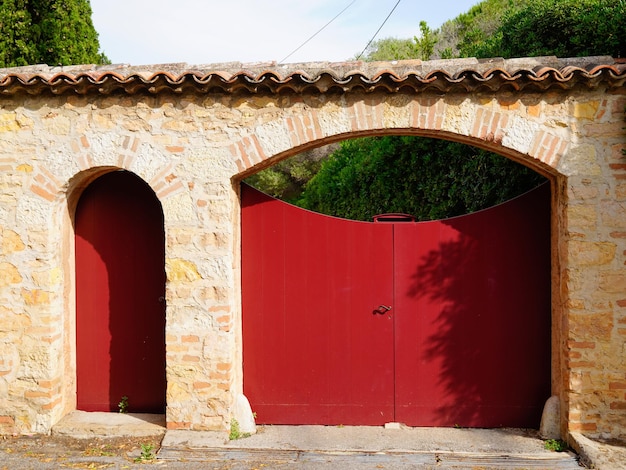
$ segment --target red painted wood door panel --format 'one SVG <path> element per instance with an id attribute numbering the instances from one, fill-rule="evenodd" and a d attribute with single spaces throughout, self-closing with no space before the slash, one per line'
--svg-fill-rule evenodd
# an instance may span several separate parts
<path id="1" fill-rule="evenodd" d="M 541 409 L 550 392 L 550 224 L 549 189 L 547 185 L 511 202 L 467 216 L 424 223 L 365 223 L 332 218 L 299 209 L 266 196 L 244 185 L 242 189 L 242 265 L 244 389 L 261 424 L 379 424 L 393 420 L 415 426 L 538 427 Z M 370 313 L 381 304 L 393 307 L 384 315 Z"/>
<path id="2" fill-rule="evenodd" d="M 116 171 L 98 178 L 84 191 L 77 206 L 75 219 L 77 338 L 77 408 L 86 411 L 117 411 L 122 396 L 128 396 L 128 411 L 162 413 L 165 408 L 165 365 L 164 240 L 163 217 L 159 201 L 149 186 L 130 172 Z"/>
<path id="3" fill-rule="evenodd" d="M 412 224 L 395 224 L 395 338 L 396 420 L 412 426 L 515 427 L 538 427 L 543 406 L 550 393 L 550 192 L 547 184 L 530 193 L 483 211 L 446 220 Z"/>
<path id="4" fill-rule="evenodd" d="M 306 211 L 268 197 L 248 187 L 242 186 L 242 251 L 244 388 L 260 423 L 287 424 L 380 424 L 393 420 L 394 406 L 393 373 L 393 316 L 374 314 L 374 308 L 392 301 L 392 227 L 347 221 Z"/>

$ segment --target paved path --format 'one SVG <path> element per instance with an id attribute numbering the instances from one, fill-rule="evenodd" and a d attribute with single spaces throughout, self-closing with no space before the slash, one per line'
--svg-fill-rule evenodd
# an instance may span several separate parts
<path id="1" fill-rule="evenodd" d="M 141 446 L 153 445 L 149 463 L 159 468 L 194 470 L 199 469 L 232 470 L 333 470 L 352 469 L 375 470 L 510 469 L 580 470 L 577 455 L 573 453 L 557 453 L 546 451 L 533 430 L 497 429 L 408 428 L 308 426 L 260 426 L 256 435 L 231 441 L 224 433 L 177 431 L 165 432 L 161 416 L 121 415 L 113 413 L 95 414 L 77 412 L 69 415 L 54 428 L 51 436 L 29 436 L 0 438 L 0 470 L 48 470 L 64 468 L 125 469 L 139 468 L 147 462 L 135 461 L 141 456 Z"/>
<path id="2" fill-rule="evenodd" d="M 363 451 L 329 451 L 265 449 L 248 449 L 241 447 L 200 448 L 162 447 L 154 459 L 141 461 L 140 446 L 154 442 L 158 447 L 160 436 L 155 441 L 145 436 L 141 438 L 75 439 L 56 436 L 36 436 L 0 439 L 0 470 L 52 470 L 68 468 L 95 469 L 107 469 L 164 468 L 176 470 L 198 470 L 202 469 L 223 470 L 341 470 L 345 469 L 382 470 L 440 470 L 445 469 L 468 470 L 521 469 L 532 470 L 581 470 L 572 454 L 553 454 L 549 456 L 492 454 L 482 453 L 473 454 L 463 453 L 394 451 L 375 453 Z"/>
<path id="3" fill-rule="evenodd" d="M 175 431 L 166 433 L 158 458 L 169 462 L 184 459 L 192 462 L 205 460 L 238 462 L 245 461 L 264 462 L 282 468 L 338 468 L 393 469 L 397 468 L 450 469 L 557 469 L 568 470 L 580 469 L 576 455 L 572 453 L 554 453 L 546 450 L 534 431 L 509 429 L 496 430 L 432 428 L 410 428 L 388 429 L 381 427 L 281 426 L 261 426 L 258 433 L 252 436 L 227 442 L 221 434 Z"/>

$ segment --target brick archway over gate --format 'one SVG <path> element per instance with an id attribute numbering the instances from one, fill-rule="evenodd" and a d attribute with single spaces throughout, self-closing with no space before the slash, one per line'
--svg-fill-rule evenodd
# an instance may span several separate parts
<path id="1" fill-rule="evenodd" d="M 0 177 L 2 204 L 0 211 L 0 432 L 46 432 L 63 416 L 76 408 L 74 252 L 72 243 L 74 209 L 82 190 L 99 174 L 116 169 L 131 170 L 151 186 L 163 206 L 166 241 L 166 273 L 167 423 L 169 429 L 227 429 L 242 389 L 238 181 L 246 175 L 312 147 L 360 135 L 412 134 L 453 140 L 485 148 L 522 163 L 549 177 L 552 188 L 552 393 L 560 399 L 562 433 L 583 432 L 591 436 L 626 438 L 626 170 L 625 149 L 626 66 L 608 57 L 565 59 L 549 58 L 478 61 L 474 59 L 428 62 L 309 64 L 280 66 L 269 64 L 190 67 L 184 64 L 140 67 L 119 66 L 33 67 L 0 70 Z"/>

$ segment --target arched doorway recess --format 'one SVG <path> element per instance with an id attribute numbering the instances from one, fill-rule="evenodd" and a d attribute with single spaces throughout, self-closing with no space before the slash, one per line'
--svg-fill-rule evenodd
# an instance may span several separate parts
<path id="1" fill-rule="evenodd" d="M 77 409 L 87 411 L 118 411 L 120 406 L 131 412 L 163 413 L 165 409 L 165 288 L 163 215 L 160 203 L 151 188 L 137 176 L 127 171 L 114 171 L 101 176 L 89 185 L 81 196 L 76 209 L 75 223 L 76 275 Z"/>
<path id="2" fill-rule="evenodd" d="M 242 184 L 242 258 L 244 389 L 261 424 L 335 424 L 376 425 L 395 420 L 412 426 L 515 427 L 538 427 L 544 401 L 550 396 L 551 367 L 550 184 L 546 184 L 509 202 L 469 215 L 439 221 L 381 224 L 350 221 L 309 212 L 271 198 Z"/>

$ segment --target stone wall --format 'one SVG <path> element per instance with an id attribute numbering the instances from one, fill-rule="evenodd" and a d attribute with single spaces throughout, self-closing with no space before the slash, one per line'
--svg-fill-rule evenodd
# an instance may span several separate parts
<path id="1" fill-rule="evenodd" d="M 606 437 L 626 438 L 626 248 L 626 158 L 623 154 L 624 146 L 624 124 L 623 115 L 626 102 L 621 94 L 577 103 L 572 110 L 574 121 L 571 125 L 576 143 L 559 169 L 568 177 L 566 218 L 568 250 L 563 275 L 567 294 L 563 321 L 568 331 L 564 346 L 565 356 L 564 368 L 568 371 L 569 378 L 566 383 L 569 430 L 588 432 Z"/>
<path id="2" fill-rule="evenodd" d="M 167 425 L 169 429 L 222 430 L 229 427 L 234 401 L 242 389 L 238 179 L 307 148 L 356 136 L 396 133 L 442 137 L 486 148 L 534 168 L 551 179 L 553 195 L 553 394 L 561 398 L 562 430 L 579 431 L 596 436 L 626 439 L 626 183 L 624 89 L 610 90 L 600 86 L 588 89 L 554 90 L 518 93 L 507 89 L 490 92 L 433 94 L 402 91 L 303 93 L 185 93 L 89 95 L 17 94 L 0 98 L 0 433 L 45 432 L 76 405 L 73 232 L 73 212 L 82 190 L 96 177 L 117 167 L 132 171 L 149 183 L 161 202 L 165 218 L 167 288 Z"/>

